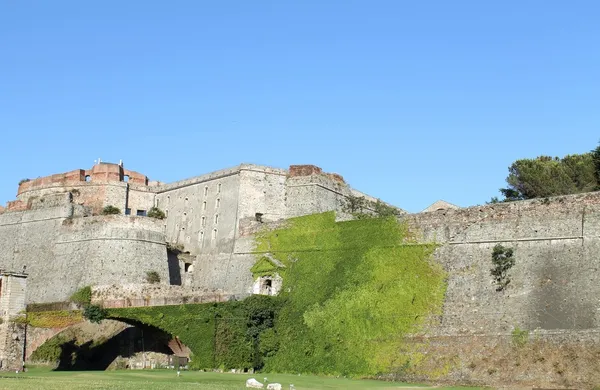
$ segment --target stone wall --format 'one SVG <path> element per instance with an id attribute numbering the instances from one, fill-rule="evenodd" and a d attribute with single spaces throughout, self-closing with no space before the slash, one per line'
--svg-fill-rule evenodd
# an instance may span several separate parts
<path id="1" fill-rule="evenodd" d="M 22 368 L 25 342 L 25 326 L 14 319 L 21 317 L 21 312 L 25 310 L 25 297 L 27 285 L 27 275 L 18 273 L 2 272 L 0 275 L 0 318 L 2 321 L 0 323 L 0 369 L 7 370 L 14 370 Z"/>
<path id="2" fill-rule="evenodd" d="M 106 216 L 82 217 L 77 205 L 67 204 L 60 207 L 52 207 L 41 209 L 16 212 L 8 212 L 0 215 L 0 268 L 22 270 L 25 266 L 29 276 L 29 287 L 27 293 L 27 302 L 48 302 L 65 300 L 77 289 L 86 285 L 111 283 L 116 280 L 133 283 L 143 282 L 147 271 L 158 271 L 162 280 L 169 281 L 163 226 L 159 221 L 144 217 Z"/>
<path id="3" fill-rule="evenodd" d="M 590 333 L 587 346 L 593 355 L 600 351 L 600 340 L 596 332 L 600 327 L 600 205 L 600 192 L 545 199 L 486 205 L 454 210 L 449 209 L 410 215 L 406 218 L 421 241 L 441 243 L 433 256 L 448 271 L 448 286 L 443 313 L 436 326 L 425 333 L 430 340 L 444 340 L 429 343 L 425 352 L 440 359 L 455 357 L 442 378 L 491 384 L 498 383 L 498 378 L 512 375 L 515 368 L 498 362 L 499 352 L 512 363 L 521 364 L 520 353 L 511 342 L 511 334 L 515 329 L 551 335 L 544 338 L 547 342 L 537 345 L 560 366 L 548 374 L 546 384 L 557 385 L 566 378 L 577 384 L 577 370 L 595 372 L 594 377 L 600 381 L 600 366 L 591 362 L 588 355 L 569 360 L 563 353 L 580 348 L 580 332 Z M 492 249 L 497 243 L 514 249 L 515 265 L 509 272 L 510 282 L 505 291 L 498 291 L 490 274 Z M 524 371 L 521 383 L 542 383 L 540 373 L 528 377 Z M 470 346 L 481 349 L 478 355 L 470 357 L 465 349 Z M 543 370 L 541 360 L 526 366 L 531 370 Z"/>

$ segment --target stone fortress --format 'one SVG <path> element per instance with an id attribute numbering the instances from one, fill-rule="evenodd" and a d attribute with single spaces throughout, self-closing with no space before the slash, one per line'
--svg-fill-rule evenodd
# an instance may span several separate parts
<path id="1" fill-rule="evenodd" d="M 244 296 L 257 288 L 249 270 L 255 261 L 252 234 L 260 226 L 292 217 L 333 210 L 341 212 L 342 199 L 349 194 L 374 199 L 349 187 L 340 175 L 325 173 L 318 167 L 309 165 L 292 166 L 287 170 L 247 164 L 168 184 L 148 180 L 145 175 L 125 169 L 123 165 L 100 162 L 88 170 L 78 170 L 22 182 L 19 186 L 16 200 L 10 201 L 0 215 L 0 268 L 13 270 L 25 268 L 29 275 L 27 303 L 64 301 L 81 286 L 144 284 L 147 271 L 158 272 L 162 284 L 182 285 L 206 292 Z M 161 209 L 166 216 L 163 220 L 146 217 L 147 212 L 153 207 Z M 121 215 L 101 215 L 105 206 L 113 206 L 121 210 Z"/>
<path id="2" fill-rule="evenodd" d="M 28 276 L 27 303 L 64 301 L 79 288 L 87 285 L 104 286 L 105 299 L 143 295 L 136 286 L 144 285 L 147 271 L 156 271 L 166 292 L 184 288 L 199 294 L 241 297 L 255 293 L 276 293 L 277 280 L 254 280 L 250 269 L 257 260 L 253 252 L 254 234 L 264 226 L 275 227 L 287 218 L 333 210 L 344 220 L 343 201 L 350 195 L 373 198 L 351 188 L 340 175 L 327 173 L 312 165 L 292 166 L 287 170 L 247 164 L 168 184 L 149 181 L 145 175 L 125 169 L 121 164 L 98 163 L 89 170 L 78 170 L 20 183 L 17 198 L 0 213 L 0 269 L 26 270 Z M 570 381 L 600 377 L 600 266 L 600 192 L 583 194 L 461 208 L 445 202 L 436 202 L 421 213 L 408 214 L 400 210 L 399 219 L 407 222 L 419 241 L 439 243 L 433 257 L 448 272 L 448 285 L 442 315 L 434 320 L 427 334 L 414 340 L 422 346 L 425 338 L 432 372 L 442 367 L 456 367 L 440 374 L 439 378 L 454 382 L 500 383 L 509 372 L 516 383 L 551 377 L 555 382 L 569 375 Z M 497 292 L 490 274 L 492 248 L 498 243 L 515 249 L 516 265 L 512 268 L 510 287 L 505 291 Z M 531 338 L 545 342 L 539 350 L 525 349 L 517 353 L 511 345 L 511 333 L 516 329 L 528 330 Z M 154 206 L 165 212 L 166 219 L 149 218 L 145 215 Z M 103 207 L 110 205 L 120 208 L 122 215 L 100 215 Z M 564 354 L 568 352 L 570 365 L 565 369 Z M 519 365 L 507 366 L 517 357 Z"/>

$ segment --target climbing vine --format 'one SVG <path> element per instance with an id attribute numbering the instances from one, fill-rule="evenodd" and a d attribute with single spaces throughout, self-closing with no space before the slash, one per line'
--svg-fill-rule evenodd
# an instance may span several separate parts
<path id="1" fill-rule="evenodd" d="M 336 223 L 334 213 L 325 213 L 292 219 L 285 228 L 264 232 L 258 237 L 256 250 L 259 264 L 264 253 L 268 252 L 285 266 L 281 297 L 285 302 L 277 318 L 273 331 L 277 339 L 275 355 L 265 358 L 266 370 L 334 374 L 367 375 L 393 371 L 406 364 L 409 358 L 397 355 L 405 336 L 420 330 L 429 316 L 440 313 L 445 292 L 445 274 L 440 265 L 428 261 L 435 245 L 418 244 L 407 239 L 407 227 L 394 218 L 366 219 Z"/>

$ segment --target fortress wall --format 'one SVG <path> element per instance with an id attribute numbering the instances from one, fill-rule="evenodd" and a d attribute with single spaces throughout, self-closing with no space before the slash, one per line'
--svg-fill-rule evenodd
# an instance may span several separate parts
<path id="1" fill-rule="evenodd" d="M 23 202 L 30 208 L 40 201 L 41 199 L 71 192 L 73 203 L 82 204 L 91 207 L 94 214 L 100 214 L 103 208 L 108 205 L 112 205 L 120 209 L 124 213 L 127 193 L 127 184 L 119 182 L 75 182 L 70 184 L 56 183 L 51 183 L 44 187 L 36 187 L 30 190 L 21 191 L 16 199 Z"/>
<path id="2" fill-rule="evenodd" d="M 124 282 L 139 283 L 144 281 L 146 271 L 153 270 L 159 273 L 163 281 L 169 280 L 164 240 L 163 227 L 153 219 L 119 216 L 103 216 L 79 218 L 72 218 L 75 205 L 60 206 L 19 212 L 8 212 L 0 215 L 0 268 L 21 271 L 25 265 L 28 276 L 27 302 L 48 302 L 65 300 L 78 288 L 91 284 L 107 284 L 119 280 Z"/>
<path id="3" fill-rule="evenodd" d="M 292 217 L 335 210 L 340 211 L 346 195 L 350 194 L 350 189 L 346 183 L 330 175 L 322 174 L 315 174 L 308 176 L 295 176 L 289 177 L 286 184 L 287 188 L 287 195 L 286 204 L 288 211 L 288 217 Z"/>
<path id="4" fill-rule="evenodd" d="M 524 329 L 590 329 L 600 327 L 600 255 L 600 193 L 586 194 L 527 201 L 488 205 L 455 210 L 446 210 L 410 215 L 407 220 L 422 234 L 421 240 L 442 242 L 442 246 L 436 250 L 435 257 L 449 273 L 447 293 L 441 327 L 437 330 L 443 333 L 468 333 L 510 332 L 515 326 Z M 505 291 L 498 292 L 490 275 L 492 250 L 497 243 L 514 248 L 516 263 L 510 273 L 511 282 Z"/>
<path id="5" fill-rule="evenodd" d="M 167 214 L 166 223 L 166 237 L 168 242 L 181 245 L 194 256 L 200 253 L 230 253 L 233 249 L 238 202 L 239 186 L 239 171 L 233 170 L 220 175 L 207 175 L 191 180 L 182 181 L 177 185 L 161 186 L 156 198 L 160 208 Z M 216 231 L 216 238 L 212 240 L 214 228 Z M 202 178 L 206 180 L 197 180 Z"/>
<path id="6" fill-rule="evenodd" d="M 36 302 L 60 300 L 67 297 L 79 288 L 88 285 L 112 284 L 116 281 L 123 283 L 144 283 L 147 271 L 157 271 L 163 284 L 168 284 L 169 272 L 162 224 L 152 218 L 112 215 L 73 219 L 63 224 L 54 248 L 55 258 L 53 262 L 52 273 L 43 283 L 49 287 L 35 289 L 39 296 L 34 297 Z"/>
<path id="7" fill-rule="evenodd" d="M 131 209 L 131 215 L 137 215 L 138 210 L 142 210 L 147 212 L 151 207 L 155 206 L 156 200 L 156 194 L 148 189 L 146 186 L 142 186 L 133 184 L 128 185 L 127 204 L 127 208 Z M 163 205 L 156 205 L 162 210 L 164 211 Z M 123 213 L 125 210 L 123 208 Z"/>
<path id="8" fill-rule="evenodd" d="M 286 172 L 283 170 L 265 169 L 261 167 L 250 167 L 240 170 L 240 190 L 238 214 L 238 223 L 236 237 L 239 237 L 247 227 L 278 220 L 286 218 L 287 211 L 285 207 L 286 189 Z M 257 220 L 257 213 L 261 215 Z"/>

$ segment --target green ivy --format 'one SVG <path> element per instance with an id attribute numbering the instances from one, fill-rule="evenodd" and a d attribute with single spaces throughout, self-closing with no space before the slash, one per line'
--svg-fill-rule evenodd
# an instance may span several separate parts
<path id="1" fill-rule="evenodd" d="M 191 366 L 200 369 L 211 369 L 219 367 L 224 369 L 257 368 L 262 367 L 263 361 L 260 345 L 261 333 L 273 327 L 275 317 L 281 303 L 278 298 L 263 296 L 252 296 L 242 301 L 204 304 L 191 304 L 175 306 L 146 307 L 115 309 L 108 309 L 109 318 L 126 321 L 139 322 L 159 328 L 178 338 L 189 347 L 193 354 Z"/>
<path id="2" fill-rule="evenodd" d="M 89 305 L 91 301 L 92 295 L 92 293 L 91 286 L 85 286 L 78 290 L 70 296 L 70 301 L 82 306 Z"/>
<path id="3" fill-rule="evenodd" d="M 429 316 L 441 313 L 445 290 L 445 274 L 441 266 L 428 260 L 435 246 L 418 244 L 407 240 L 407 227 L 393 218 L 356 220 L 336 223 L 334 213 L 325 213 L 292 219 L 286 228 L 263 232 L 257 240 L 257 253 L 268 252 L 284 264 L 282 298 L 285 302 L 277 318 L 273 332 L 277 335 L 276 352 L 265 358 L 265 368 L 272 371 L 305 372 L 328 374 L 373 375 L 382 372 L 392 372 L 406 363 L 408 357 L 398 356 L 405 336 L 418 331 Z"/>

